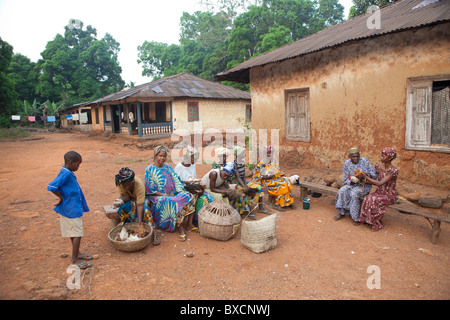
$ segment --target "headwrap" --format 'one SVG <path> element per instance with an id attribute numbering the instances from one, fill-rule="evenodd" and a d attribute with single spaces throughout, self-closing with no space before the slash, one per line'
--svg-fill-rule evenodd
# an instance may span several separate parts
<path id="1" fill-rule="evenodd" d="M 161 145 L 156 147 L 155 146 L 154 153 L 154 158 L 156 158 L 156 157 L 160 152 L 164 151 L 168 156 L 170 153 L 170 151 L 168 147 Z"/>
<path id="2" fill-rule="evenodd" d="M 222 169 L 230 175 L 234 174 L 235 170 L 235 166 L 233 162 L 227 162 L 223 167 Z"/>
<path id="3" fill-rule="evenodd" d="M 125 182 L 129 181 L 134 179 L 135 174 L 134 173 L 130 168 L 126 167 L 123 168 L 122 167 L 117 175 L 115 175 L 115 180 L 116 186 L 118 186 Z"/>
<path id="4" fill-rule="evenodd" d="M 228 157 L 230 154 L 230 152 L 227 148 L 223 147 L 219 147 L 215 149 L 214 149 L 216 157 L 218 157 L 224 154 Z"/>
<path id="5" fill-rule="evenodd" d="M 353 147 L 349 149 L 348 152 L 349 156 L 351 154 L 358 153 L 360 152 L 358 148 L 357 147 Z"/>
<path id="6" fill-rule="evenodd" d="M 268 145 L 269 146 L 265 146 L 264 149 L 265 153 L 270 152 L 268 151 L 273 152 L 274 150 L 274 148 L 272 146 Z"/>
<path id="7" fill-rule="evenodd" d="M 395 159 L 397 156 L 397 154 L 396 149 L 388 147 L 387 147 L 383 149 L 382 153 L 388 156 L 390 159 L 391 160 Z"/>

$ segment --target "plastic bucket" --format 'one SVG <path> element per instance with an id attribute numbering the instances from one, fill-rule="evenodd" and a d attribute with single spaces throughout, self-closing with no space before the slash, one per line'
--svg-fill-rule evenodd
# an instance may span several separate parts
<path id="1" fill-rule="evenodd" d="M 310 198 L 305 197 L 303 200 L 303 209 L 308 210 L 310 207 Z"/>

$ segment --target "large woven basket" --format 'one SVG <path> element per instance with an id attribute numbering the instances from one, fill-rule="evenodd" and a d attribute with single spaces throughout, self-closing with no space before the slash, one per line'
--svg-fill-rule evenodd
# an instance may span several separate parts
<path id="1" fill-rule="evenodd" d="M 115 240 L 117 235 L 121 232 L 122 224 L 119 224 L 110 231 L 108 235 L 108 238 L 116 250 L 128 252 L 138 251 L 143 249 L 149 245 L 152 240 L 154 231 L 151 225 L 146 224 L 142 224 L 145 229 L 150 233 L 143 238 L 139 240 L 131 241 L 119 241 Z M 124 225 L 127 229 L 136 225 L 136 222 L 131 222 Z"/>
<path id="2" fill-rule="evenodd" d="M 200 235 L 204 237 L 215 239 L 215 240 L 226 241 L 233 237 L 239 229 L 241 221 L 241 218 L 238 212 L 230 205 L 221 201 L 214 201 L 204 206 L 199 212 L 198 219 Z"/>
<path id="3" fill-rule="evenodd" d="M 243 221 L 241 228 L 241 245 L 246 248 L 256 253 L 261 253 L 272 249 L 276 247 L 277 243 L 276 234 L 276 213 L 264 218 L 257 221 Z"/>

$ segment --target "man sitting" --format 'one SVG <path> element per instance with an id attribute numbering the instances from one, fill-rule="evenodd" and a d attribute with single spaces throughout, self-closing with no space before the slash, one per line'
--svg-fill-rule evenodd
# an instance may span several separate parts
<path id="1" fill-rule="evenodd" d="M 361 173 L 356 173 L 358 169 L 370 175 L 375 180 L 377 176 L 375 170 L 368 160 L 364 157 L 360 157 L 360 153 L 358 148 L 351 148 L 348 152 L 349 160 L 346 160 L 343 167 L 343 187 L 340 188 L 337 196 L 335 205 L 338 213 L 334 218 L 336 220 L 340 220 L 345 214 L 350 215 L 353 220 L 354 225 L 359 225 L 358 219 L 362 199 L 370 193 L 371 185 L 363 183 L 364 175 Z"/>

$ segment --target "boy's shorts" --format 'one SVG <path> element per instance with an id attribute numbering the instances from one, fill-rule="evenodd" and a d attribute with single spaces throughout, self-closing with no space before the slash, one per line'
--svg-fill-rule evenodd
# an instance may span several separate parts
<path id="1" fill-rule="evenodd" d="M 59 216 L 61 229 L 62 237 L 83 237 L 83 228 L 82 217 L 74 218 L 68 218 L 64 216 L 60 215 Z"/>

